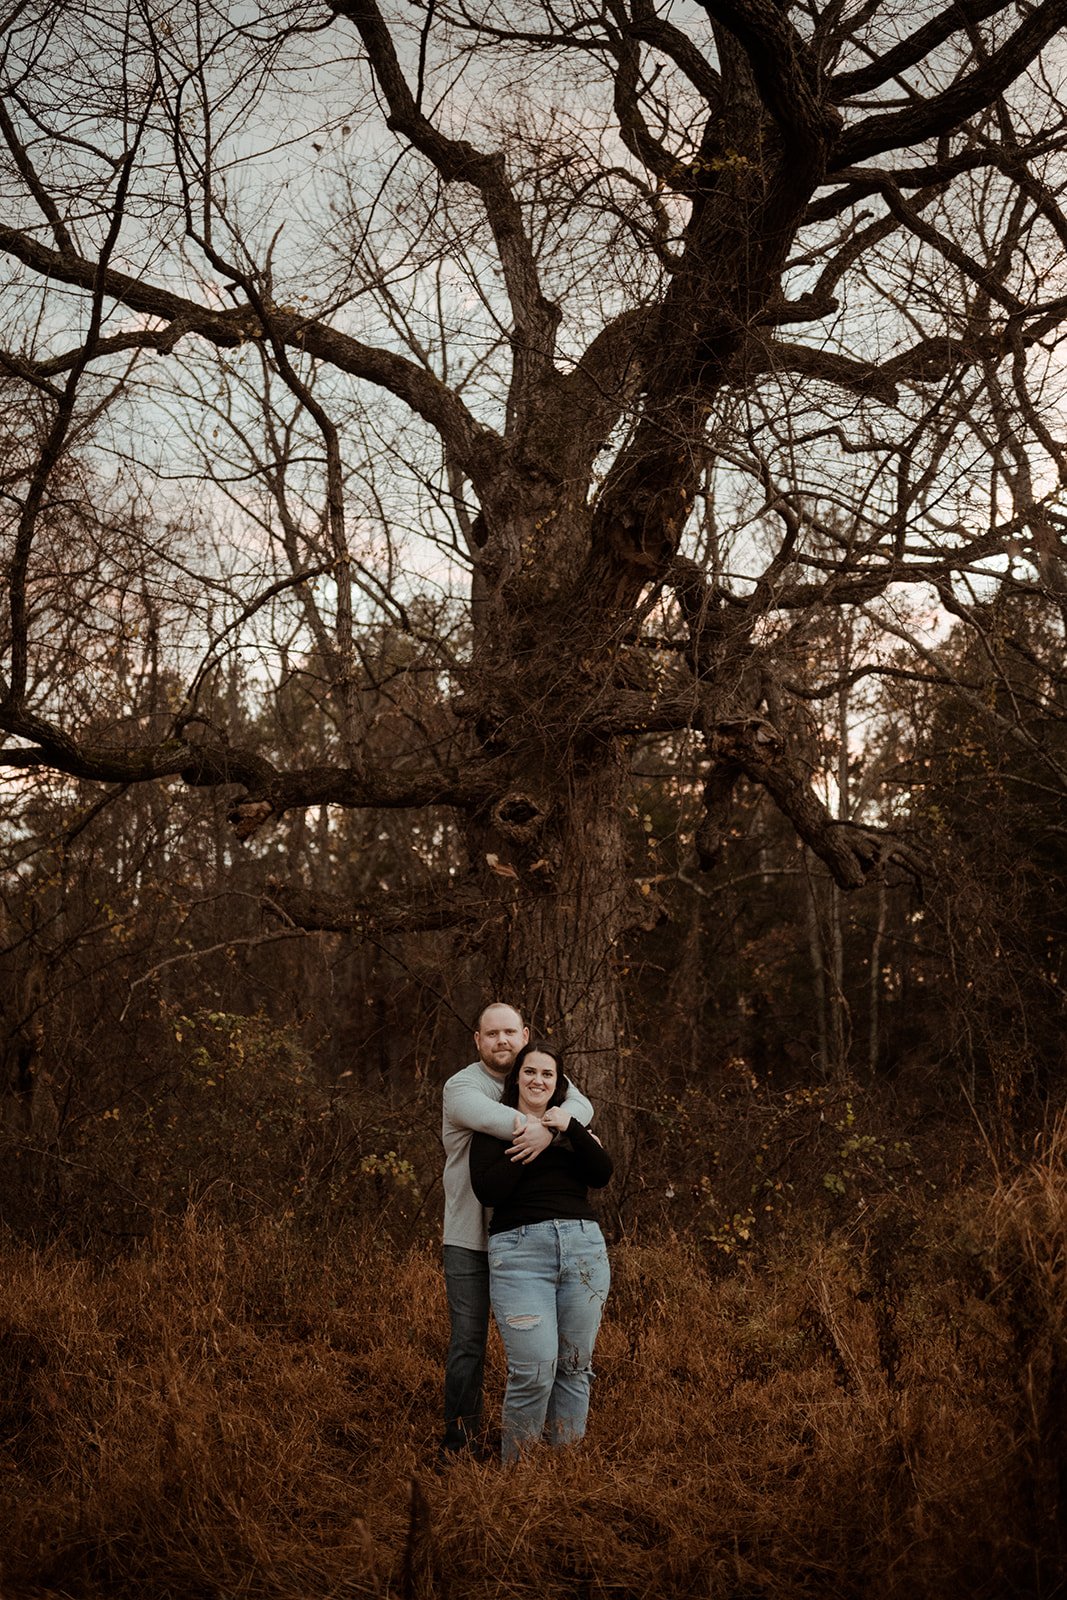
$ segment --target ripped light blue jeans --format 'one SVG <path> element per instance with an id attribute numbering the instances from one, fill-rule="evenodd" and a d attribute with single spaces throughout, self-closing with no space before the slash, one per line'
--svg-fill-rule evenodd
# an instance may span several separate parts
<path id="1" fill-rule="evenodd" d="M 546 1436 L 552 1445 L 563 1445 L 580 1439 L 585 1433 L 592 1375 L 592 1353 L 610 1283 L 610 1271 L 604 1237 L 595 1221 L 557 1220 L 528 1225 L 492 1236 L 489 1241 L 490 1292 L 494 1316 L 505 1346 L 508 1371 L 502 1423 L 502 1456 L 505 1463 L 517 1460 L 525 1446 Z"/>

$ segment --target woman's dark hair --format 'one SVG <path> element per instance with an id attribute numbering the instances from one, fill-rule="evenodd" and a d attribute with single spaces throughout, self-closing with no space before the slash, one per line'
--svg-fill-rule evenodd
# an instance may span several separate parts
<path id="1" fill-rule="evenodd" d="M 562 1104 L 567 1095 L 570 1085 L 563 1068 L 563 1053 L 560 1047 L 549 1041 L 535 1038 L 522 1047 L 517 1054 L 506 1078 L 502 1095 L 502 1103 L 510 1107 L 517 1108 L 519 1099 L 519 1074 L 522 1064 L 529 1055 L 536 1053 L 547 1055 L 555 1063 L 557 1076 L 554 1091 L 547 1104 L 546 1109 Z"/>

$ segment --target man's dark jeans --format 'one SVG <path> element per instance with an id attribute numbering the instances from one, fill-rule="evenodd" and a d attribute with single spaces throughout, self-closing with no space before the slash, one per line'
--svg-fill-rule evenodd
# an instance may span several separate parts
<path id="1" fill-rule="evenodd" d="M 446 1360 L 444 1401 L 445 1429 L 442 1445 L 443 1450 L 462 1450 L 476 1445 L 482 1422 L 484 1369 L 490 1307 L 488 1256 L 486 1252 L 446 1244 L 443 1248 L 444 1271 L 451 1325 L 450 1344 Z"/>

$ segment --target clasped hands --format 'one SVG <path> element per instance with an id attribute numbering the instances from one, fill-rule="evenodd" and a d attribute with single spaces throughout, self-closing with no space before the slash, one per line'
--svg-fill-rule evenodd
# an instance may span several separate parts
<path id="1" fill-rule="evenodd" d="M 541 1119 L 528 1117 L 524 1123 L 520 1115 L 516 1115 L 512 1141 L 506 1152 L 512 1161 L 527 1164 L 536 1159 L 551 1141 L 555 1132 L 565 1133 L 570 1125 L 570 1114 L 561 1107 L 549 1107 Z"/>

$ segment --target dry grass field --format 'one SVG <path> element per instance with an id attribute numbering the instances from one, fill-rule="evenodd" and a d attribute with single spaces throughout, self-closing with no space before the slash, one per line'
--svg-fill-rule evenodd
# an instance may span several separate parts
<path id="1" fill-rule="evenodd" d="M 359 1596 L 647 1600 L 660 1595 L 776 1600 L 804 1597 L 1051 1597 L 1064 1591 L 1067 1509 L 1067 1180 L 1060 1141 L 1038 1160 L 910 1212 L 901 1207 L 845 1229 L 794 1225 L 757 1259 L 725 1263 L 679 1238 L 616 1244 L 615 1283 L 600 1343 L 590 1438 L 574 1451 L 539 1455 L 510 1470 L 469 1460 L 439 1472 L 435 1444 L 447 1314 L 434 1249 L 339 1239 L 317 1247 L 285 1227 L 216 1225 L 194 1215 L 128 1254 L 106 1260 L 0 1244 L 0 1591 L 6 1600 L 51 1596 L 176 1600 L 336 1600 Z M 494 1335 L 489 1404 L 497 1412 L 504 1372 Z"/>

